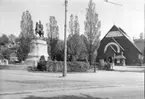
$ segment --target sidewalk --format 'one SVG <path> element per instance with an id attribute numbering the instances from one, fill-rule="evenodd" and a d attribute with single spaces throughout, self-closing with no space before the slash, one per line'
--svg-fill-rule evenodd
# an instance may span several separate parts
<path id="1" fill-rule="evenodd" d="M 145 66 L 114 66 L 113 68 L 115 71 L 122 72 L 145 72 Z"/>

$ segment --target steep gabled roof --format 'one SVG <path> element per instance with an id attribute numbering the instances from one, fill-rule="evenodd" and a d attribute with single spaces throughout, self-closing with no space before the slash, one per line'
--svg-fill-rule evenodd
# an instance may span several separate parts
<path id="1" fill-rule="evenodd" d="M 126 32 L 123 31 L 123 29 L 119 28 L 118 29 L 123 35 L 124 33 L 124 35 L 130 42 L 134 43 L 134 41 L 128 36 Z"/>
<path id="2" fill-rule="evenodd" d="M 110 32 L 111 31 L 118 31 L 118 27 L 115 25 L 113 25 L 109 31 L 107 33 L 102 39 L 103 40 Z"/>
<path id="3" fill-rule="evenodd" d="M 137 47 L 142 51 L 143 54 L 144 52 L 145 45 L 144 47 L 145 43 L 145 39 L 135 39 L 134 42 Z"/>
<path id="4" fill-rule="evenodd" d="M 142 53 L 139 48 L 135 45 L 134 41 L 128 36 L 126 32 L 124 32 L 124 30 L 119 27 L 118 27 L 115 25 L 112 26 L 112 27 L 108 32 L 103 38 L 102 40 L 107 36 L 110 31 L 118 31 L 130 41 L 130 42 L 139 52 L 139 53 L 143 54 Z"/>
<path id="5" fill-rule="evenodd" d="M 126 33 L 123 29 L 119 27 L 119 28 L 122 32 L 126 34 Z"/>
<path id="6" fill-rule="evenodd" d="M 139 53 L 141 53 L 142 54 L 142 52 L 140 51 L 140 49 L 135 45 L 134 41 L 128 36 L 126 32 L 123 31 L 123 32 L 121 28 L 119 29 L 119 28 L 118 29 L 133 45 L 139 51 Z M 120 29 L 121 29 L 121 30 Z"/>

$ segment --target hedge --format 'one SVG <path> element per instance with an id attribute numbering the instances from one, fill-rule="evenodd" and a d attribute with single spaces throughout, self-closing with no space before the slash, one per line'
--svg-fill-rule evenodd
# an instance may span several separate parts
<path id="1" fill-rule="evenodd" d="M 89 63 L 77 61 L 75 62 L 67 62 L 67 72 L 86 72 L 89 68 L 90 67 Z M 43 66 L 44 70 L 43 71 L 41 67 L 41 71 L 56 72 L 62 72 L 63 68 L 63 64 L 65 64 L 61 61 L 48 61 L 46 64 L 45 68 L 43 64 Z M 40 67 L 40 65 L 37 66 Z M 38 67 L 37 69 L 39 70 Z"/>

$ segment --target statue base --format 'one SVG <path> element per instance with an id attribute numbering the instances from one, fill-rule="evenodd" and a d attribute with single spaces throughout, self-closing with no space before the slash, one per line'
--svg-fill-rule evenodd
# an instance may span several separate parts
<path id="1" fill-rule="evenodd" d="M 33 40 L 32 41 L 30 47 L 30 53 L 29 53 L 27 58 L 25 62 L 27 65 L 36 66 L 37 66 L 38 60 L 39 62 L 40 57 L 44 55 L 45 59 L 46 60 L 47 60 L 49 55 L 48 54 L 47 49 L 47 45 L 46 41 L 40 38 L 38 38 Z"/>

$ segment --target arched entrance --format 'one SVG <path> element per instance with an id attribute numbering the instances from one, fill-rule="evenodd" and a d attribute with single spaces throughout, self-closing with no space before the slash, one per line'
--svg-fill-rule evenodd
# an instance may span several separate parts
<path id="1" fill-rule="evenodd" d="M 105 46 L 104 51 L 105 60 L 108 61 L 112 61 L 112 60 L 117 53 L 120 53 L 120 49 L 119 45 L 114 42 L 111 42 L 109 43 Z"/>
<path id="2" fill-rule="evenodd" d="M 120 48 L 115 42 L 111 42 L 107 44 L 104 49 L 104 54 L 106 52 L 108 47 L 112 45 L 115 45 L 117 49 L 117 53 L 120 53 Z"/>

